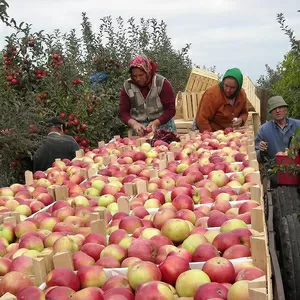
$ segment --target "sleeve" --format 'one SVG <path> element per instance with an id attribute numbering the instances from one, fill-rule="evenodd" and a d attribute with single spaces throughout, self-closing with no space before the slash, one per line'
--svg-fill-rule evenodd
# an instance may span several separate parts
<path id="1" fill-rule="evenodd" d="M 158 119 L 160 122 L 160 124 L 164 124 L 166 123 L 175 116 L 176 111 L 175 104 L 175 96 L 174 91 L 169 81 L 165 79 L 164 82 L 161 93 L 160 92 L 160 97 L 163 107 L 163 113 Z"/>
<path id="2" fill-rule="evenodd" d="M 120 120 L 126 124 L 128 123 L 128 122 L 131 118 L 130 112 L 131 106 L 130 99 L 126 92 L 124 88 L 122 88 L 120 94 L 119 112 L 119 116 Z"/>
<path id="3" fill-rule="evenodd" d="M 242 123 L 243 126 L 246 122 L 248 118 L 248 101 L 246 93 L 244 91 L 244 101 L 242 109 L 239 117 L 242 118 L 243 121 L 243 125 Z"/>
<path id="4" fill-rule="evenodd" d="M 211 93 L 204 93 L 201 100 L 197 113 L 196 118 L 197 125 L 200 131 L 200 132 L 207 131 L 212 131 L 212 128 L 210 124 L 210 120 L 212 120 L 215 115 L 217 111 L 217 108 L 215 104 L 216 102 L 215 96 Z"/>
<path id="5" fill-rule="evenodd" d="M 261 125 L 260 127 L 255 138 L 255 149 L 258 162 L 263 162 L 263 156 L 259 149 L 259 143 L 264 140 L 265 140 L 263 132 L 263 128 Z"/>

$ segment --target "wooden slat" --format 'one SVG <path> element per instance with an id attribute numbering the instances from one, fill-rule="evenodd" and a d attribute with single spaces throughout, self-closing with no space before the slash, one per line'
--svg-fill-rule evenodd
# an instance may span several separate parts
<path id="1" fill-rule="evenodd" d="M 208 88 L 218 83 L 218 75 L 219 74 L 208 71 L 197 68 L 193 68 L 191 72 L 188 80 L 187 85 L 185 90 L 188 92 L 199 92 L 204 91 Z"/>

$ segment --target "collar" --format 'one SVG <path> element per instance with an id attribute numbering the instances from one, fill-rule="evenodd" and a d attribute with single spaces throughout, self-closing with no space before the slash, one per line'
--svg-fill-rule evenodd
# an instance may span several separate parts
<path id="1" fill-rule="evenodd" d="M 286 118 L 286 124 L 283 128 L 287 127 L 288 125 L 289 127 L 290 121 L 289 123 L 289 118 Z M 282 128 L 278 123 L 273 120 L 273 123 L 274 125 L 279 127 Z"/>
<path id="2" fill-rule="evenodd" d="M 55 134 L 60 136 L 62 135 L 58 132 L 50 132 L 49 131 L 48 136 L 51 135 Z"/>

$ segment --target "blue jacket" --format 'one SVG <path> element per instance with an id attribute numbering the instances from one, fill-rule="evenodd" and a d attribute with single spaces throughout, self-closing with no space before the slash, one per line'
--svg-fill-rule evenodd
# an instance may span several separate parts
<path id="1" fill-rule="evenodd" d="M 275 122 L 271 121 L 267 122 L 260 126 L 255 139 L 255 147 L 257 158 L 259 162 L 263 162 L 262 154 L 259 150 L 259 145 L 260 141 L 264 141 L 268 143 L 267 157 L 274 158 L 277 152 L 284 152 L 287 147 L 288 149 L 290 139 L 294 134 L 296 128 L 300 126 L 300 120 L 290 118 L 286 118 L 288 123 L 286 128 L 285 128 L 283 133 Z"/>

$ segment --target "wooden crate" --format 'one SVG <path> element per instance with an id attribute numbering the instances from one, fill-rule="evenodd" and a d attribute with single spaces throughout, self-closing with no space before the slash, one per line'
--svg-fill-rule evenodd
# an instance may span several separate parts
<path id="1" fill-rule="evenodd" d="M 197 93 L 183 92 L 178 93 L 177 97 L 176 98 L 176 113 L 175 118 L 178 119 L 182 119 L 186 121 L 191 121 L 195 119 L 202 96 L 204 92 L 205 91 Z"/>
<path id="2" fill-rule="evenodd" d="M 242 86 L 246 93 L 248 100 L 248 110 L 250 111 L 254 111 L 258 113 L 260 116 L 260 99 L 257 97 L 256 92 L 256 87 L 248 76 L 244 76 L 243 81 L 243 86 Z"/>
<path id="3" fill-rule="evenodd" d="M 193 68 L 190 74 L 185 91 L 188 92 L 201 92 L 218 83 L 219 82 L 218 78 L 218 74 L 197 68 Z"/>
<path id="4" fill-rule="evenodd" d="M 182 119 L 175 119 L 174 122 L 175 120 L 175 124 L 177 132 L 177 133 L 181 134 L 185 134 L 189 132 L 191 130 L 192 124 L 193 121 L 186 121 Z"/>

